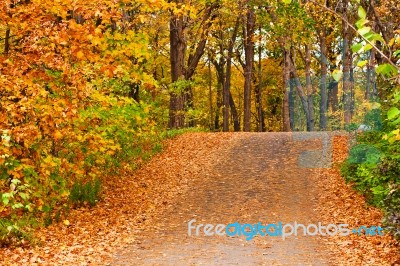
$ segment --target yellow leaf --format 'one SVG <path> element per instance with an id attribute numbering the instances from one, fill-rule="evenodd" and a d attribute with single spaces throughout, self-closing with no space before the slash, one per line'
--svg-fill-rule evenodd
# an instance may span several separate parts
<path id="1" fill-rule="evenodd" d="M 67 220 L 65 220 L 63 221 L 64 225 L 69 226 L 70 224 L 71 223 Z"/>
<path id="2" fill-rule="evenodd" d="M 78 51 L 76 55 L 77 58 L 80 59 L 84 58 L 84 53 L 82 51 Z"/>
<path id="3" fill-rule="evenodd" d="M 57 140 L 61 139 L 63 136 L 61 132 L 57 130 L 53 135 L 54 139 Z"/>

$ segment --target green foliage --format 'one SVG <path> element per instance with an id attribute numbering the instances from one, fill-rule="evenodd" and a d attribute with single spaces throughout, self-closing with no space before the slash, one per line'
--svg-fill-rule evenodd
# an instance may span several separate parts
<path id="1" fill-rule="evenodd" d="M 382 109 L 386 111 L 384 122 L 382 122 L 381 108 L 371 110 L 365 117 L 364 124 L 370 127 L 373 131 L 364 133 L 358 136 L 358 144 L 353 147 L 350 152 L 349 157 L 342 165 L 341 172 L 347 181 L 353 183 L 355 188 L 366 196 L 367 200 L 372 204 L 382 208 L 385 214 L 384 223 L 386 229 L 393 233 L 396 238 L 400 240 L 400 184 L 399 180 L 400 172 L 400 149 L 399 138 L 400 113 L 398 104 L 400 99 L 396 84 L 389 84 L 395 88 L 392 101 L 384 101 Z M 371 49 L 376 42 L 385 43 L 381 35 L 372 31 L 371 27 L 365 25 L 369 23 L 366 12 L 360 5 L 358 12 L 360 19 L 356 24 L 358 32 L 366 43 L 359 43 L 352 46 L 353 52 L 365 52 Z M 376 69 L 376 73 L 385 78 L 392 78 L 397 76 L 399 72 L 397 66 L 392 63 L 380 64 Z M 362 67 L 366 65 L 366 62 L 360 62 L 358 66 Z"/>
<path id="2" fill-rule="evenodd" d="M 189 88 L 195 85 L 193 81 L 189 80 L 180 79 L 170 84 L 169 89 L 170 92 L 172 93 L 179 94 L 177 95 L 182 94 L 186 92 L 188 88 Z"/>
<path id="3" fill-rule="evenodd" d="M 4 218 L 0 218 L 0 247 L 3 247 L 11 245 L 20 245 L 26 242 L 30 242 L 34 241 L 32 236 L 31 229 L 37 227 L 36 221 L 30 217 L 21 218 L 16 220 Z"/>
<path id="4" fill-rule="evenodd" d="M 356 131 L 358 129 L 359 125 L 356 123 L 351 123 L 347 125 L 345 125 L 345 130 L 349 132 L 354 131 Z"/>
<path id="5" fill-rule="evenodd" d="M 101 186 L 101 182 L 99 178 L 94 180 L 88 181 L 87 182 L 83 181 L 77 181 L 72 187 L 69 198 L 72 203 L 77 206 L 88 204 L 93 207 L 99 199 Z"/>
<path id="6" fill-rule="evenodd" d="M 383 155 L 379 149 L 369 144 L 361 143 L 351 148 L 348 159 L 341 165 L 341 173 L 345 178 L 347 182 L 351 182 L 357 190 L 366 195 L 368 201 L 372 204 L 379 206 L 381 206 L 386 192 L 386 184 L 387 180 L 381 178 L 378 172 L 378 167 L 382 162 Z M 368 133 L 372 135 L 377 133 Z"/>
<path id="7" fill-rule="evenodd" d="M 379 108 L 375 108 L 366 113 L 364 117 L 364 124 L 369 127 L 373 130 L 381 130 L 383 125 L 382 120 L 382 116 L 381 109 Z"/>
<path id="8" fill-rule="evenodd" d="M 398 142 L 390 143 L 382 138 L 384 132 L 374 131 L 370 131 L 358 136 L 357 142 L 359 143 L 351 148 L 348 159 L 341 165 L 341 173 L 345 178 L 347 182 L 351 182 L 358 191 L 365 195 L 369 203 L 382 208 L 385 214 L 384 222 L 388 229 L 399 239 L 400 233 L 400 211 L 399 207 L 400 197 L 399 187 L 400 165 L 400 145 Z"/>
<path id="9" fill-rule="evenodd" d="M 390 191 L 384 201 L 383 207 L 384 207 L 386 215 L 385 214 L 384 223 L 386 225 L 386 229 L 393 233 L 394 237 L 398 240 L 400 240 L 400 185 L 395 183 L 389 187 Z"/>
<path id="10" fill-rule="evenodd" d="M 358 164 L 375 165 L 379 163 L 381 154 L 380 151 L 373 146 L 365 144 L 359 144 L 351 148 L 348 160 L 347 159 L 348 163 L 353 164 Z"/>

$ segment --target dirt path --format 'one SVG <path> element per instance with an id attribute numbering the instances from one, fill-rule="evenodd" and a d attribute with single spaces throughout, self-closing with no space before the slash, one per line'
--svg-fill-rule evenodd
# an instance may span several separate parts
<path id="1" fill-rule="evenodd" d="M 69 224 L 55 223 L 47 228 L 38 229 L 34 238 L 39 245 L 29 246 L 0 248 L 0 265 L 193 265 L 400 265 L 399 246 L 391 236 L 373 237 L 353 235 L 338 237 L 289 236 L 284 240 L 280 237 L 256 236 L 248 242 L 244 236 L 188 236 L 188 221 L 195 219 L 194 226 L 201 224 L 259 223 L 293 223 L 314 224 L 320 221 L 325 225 L 332 223 L 347 223 L 352 227 L 380 225 L 383 212 L 367 205 L 363 197 L 355 192 L 341 177 L 337 167 L 331 167 L 331 159 L 337 163 L 345 158 L 348 144 L 347 138 L 335 136 L 321 133 L 197 133 L 185 134 L 165 142 L 163 151 L 136 171 L 127 165 L 123 165 L 118 175 L 104 178 L 102 200 L 93 208 L 72 209 L 68 218 Z"/>
<path id="2" fill-rule="evenodd" d="M 282 133 L 250 134 L 241 133 L 233 136 L 227 146 L 218 148 L 214 154 L 209 155 L 208 161 L 205 165 L 186 158 L 191 164 L 183 173 L 188 183 L 178 196 L 174 198 L 167 208 L 143 225 L 142 229 L 137 231 L 134 243 L 117 253 L 113 265 L 287 265 L 329 265 L 334 264 L 333 256 L 326 250 L 321 238 L 314 236 L 290 236 L 283 241 L 281 237 L 257 236 L 248 242 L 244 236 L 205 236 L 204 234 L 188 236 L 188 221 L 195 219 L 194 226 L 201 224 L 227 224 L 236 222 L 254 224 L 260 222 L 264 224 L 281 222 L 286 223 L 318 224 L 322 214 L 316 211 L 319 191 L 316 181 L 321 175 L 322 168 L 313 168 L 328 166 L 330 153 L 330 138 L 325 135 L 316 134 L 312 135 Z M 204 167 L 193 172 L 189 170 L 197 167 Z"/>

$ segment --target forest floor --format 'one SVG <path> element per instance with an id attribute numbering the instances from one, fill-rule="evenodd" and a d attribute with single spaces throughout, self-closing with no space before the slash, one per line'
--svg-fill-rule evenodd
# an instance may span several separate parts
<path id="1" fill-rule="evenodd" d="M 285 240 L 278 236 L 256 236 L 248 242 L 245 236 L 205 236 L 201 230 L 199 235 L 188 235 L 188 222 L 194 218 L 193 227 L 202 224 L 227 224 L 237 222 L 244 224 L 292 223 L 313 224 L 349 224 L 350 229 L 362 226 L 376 226 L 381 224 L 382 212 L 365 204 L 365 200 L 343 181 L 339 174 L 337 163 L 346 157 L 348 145 L 347 136 L 324 133 L 189 133 L 167 141 L 165 150 L 136 172 L 108 178 L 104 190 L 103 200 L 94 208 L 73 210 L 69 218 L 69 225 L 56 224 L 36 232 L 40 243 L 34 248 L 0 249 L 0 261 L 7 265 L 244 265 L 400 265 L 400 257 L 397 244 L 390 236 L 366 236 L 354 234 L 347 236 L 288 236 Z"/>

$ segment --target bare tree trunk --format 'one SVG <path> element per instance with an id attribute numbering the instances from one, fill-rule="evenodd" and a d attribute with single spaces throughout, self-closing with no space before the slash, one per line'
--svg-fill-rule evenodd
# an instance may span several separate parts
<path id="1" fill-rule="evenodd" d="M 5 33 L 4 44 L 4 54 L 8 54 L 10 50 L 10 28 L 7 28 Z"/>
<path id="2" fill-rule="evenodd" d="M 310 131 L 310 123 L 309 125 L 310 118 L 310 114 L 308 104 L 308 96 L 304 93 L 304 89 L 302 85 L 296 69 L 295 60 L 293 59 L 294 53 L 292 48 L 291 50 L 290 59 L 289 63 L 291 78 L 294 83 L 294 85 L 299 96 L 301 101 L 306 120 L 306 126 L 308 131 Z"/>
<path id="3" fill-rule="evenodd" d="M 290 77 L 291 65 L 290 51 L 283 46 L 282 47 L 282 48 L 284 52 L 284 67 L 283 74 L 284 82 L 285 86 L 283 90 L 283 96 L 282 117 L 283 117 L 282 130 L 285 132 L 290 132 L 292 128 L 290 122 L 291 120 L 289 106 L 289 98 L 291 79 Z"/>
<path id="4" fill-rule="evenodd" d="M 234 101 L 232 95 L 230 91 L 229 93 L 229 99 L 230 105 L 232 116 L 233 121 L 234 125 L 234 131 L 236 132 L 240 131 L 240 122 L 238 112 Z"/>
<path id="5" fill-rule="evenodd" d="M 327 118 L 328 102 L 327 85 L 328 63 L 327 59 L 328 53 L 326 41 L 326 34 L 325 30 L 321 30 L 323 31 L 319 34 L 320 47 L 321 51 L 321 65 L 320 92 L 320 130 L 323 131 L 327 130 Z"/>
<path id="6" fill-rule="evenodd" d="M 220 117 L 220 110 L 222 106 L 222 85 L 223 84 L 219 83 L 217 85 L 217 107 L 215 113 L 214 126 L 215 130 L 219 130 L 220 128 L 219 115 Z"/>
<path id="7" fill-rule="evenodd" d="M 239 17 L 236 21 L 233 33 L 228 46 L 228 53 L 226 63 L 226 70 L 225 81 L 223 87 L 223 104 L 224 108 L 223 115 L 223 129 L 225 132 L 229 131 L 229 106 L 232 106 L 233 101 L 230 100 L 231 94 L 230 95 L 231 80 L 231 76 L 232 58 L 234 54 L 234 44 L 236 40 L 239 26 Z"/>
<path id="8" fill-rule="evenodd" d="M 219 62 L 214 59 L 213 58 L 212 62 L 216 69 L 217 79 L 218 82 L 217 87 L 217 108 L 215 114 L 214 126 L 216 130 L 219 130 L 220 126 L 219 119 L 220 114 L 220 110 L 223 105 L 223 89 L 225 81 L 225 79 L 224 66 L 225 62 L 220 60 Z"/>
<path id="9" fill-rule="evenodd" d="M 328 103 L 331 107 L 332 111 L 335 112 L 338 110 L 338 106 L 339 102 L 338 97 L 338 82 L 334 80 L 331 80 L 329 84 L 329 90 L 328 88 L 329 94 L 328 92 L 329 99 Z"/>
<path id="10" fill-rule="evenodd" d="M 352 55 L 350 47 L 352 42 L 351 29 L 347 23 L 349 15 L 348 14 L 348 8 L 349 0 L 342 0 L 342 15 L 345 20 L 343 20 L 342 25 L 343 50 L 343 95 L 344 117 L 344 121 L 346 125 L 351 123 L 352 115 L 351 107 L 352 105 L 352 98 L 351 94 L 352 90 L 351 71 L 352 69 Z"/>
<path id="11" fill-rule="evenodd" d="M 184 68 L 186 48 L 186 43 L 184 40 L 184 17 L 182 16 L 173 15 L 173 16 L 170 20 L 170 52 L 171 74 L 171 78 L 172 82 L 176 82 L 180 79 L 184 78 L 185 74 L 184 72 Z M 184 94 L 177 92 L 171 92 L 170 95 L 169 125 L 169 128 L 182 128 L 184 124 L 185 117 L 184 116 L 185 105 L 184 100 Z M 176 0 L 177 4 L 182 3 L 182 0 Z"/>
<path id="12" fill-rule="evenodd" d="M 244 30 L 244 38 L 245 60 L 245 64 L 244 75 L 245 79 L 244 86 L 244 125 L 243 130 L 247 132 L 251 131 L 251 94 L 253 70 L 254 54 L 254 42 L 253 38 L 254 36 L 255 16 L 254 12 L 248 3 L 247 9 L 248 7 L 246 18 L 246 26 Z"/>
<path id="13" fill-rule="evenodd" d="M 296 127 L 295 118 L 295 101 L 294 83 L 290 79 L 289 86 L 289 107 L 290 127 L 293 130 L 291 131 L 295 131 L 295 125 Z"/>
<path id="14" fill-rule="evenodd" d="M 306 80 L 307 106 L 308 110 L 307 123 L 307 131 L 314 131 L 314 125 L 315 121 L 314 112 L 313 93 L 314 95 L 311 77 L 311 53 L 310 49 L 308 45 L 306 45 L 305 48 L 305 62 Z"/>
<path id="15" fill-rule="evenodd" d="M 210 130 L 213 130 L 212 122 L 213 116 L 213 107 L 212 90 L 212 76 L 211 65 L 211 61 L 209 58 L 208 63 L 208 75 L 209 81 L 208 79 L 209 91 L 209 113 L 210 111 L 209 120 L 209 126 Z"/>
<path id="16" fill-rule="evenodd" d="M 258 130 L 259 132 L 263 132 L 265 131 L 265 127 L 264 114 L 262 104 L 262 88 L 263 84 L 262 69 L 262 60 L 261 62 L 262 55 L 261 40 L 262 42 L 261 35 L 261 26 L 259 29 L 260 39 L 260 41 L 258 49 L 258 84 L 255 89 L 256 99 L 256 105 L 258 121 Z"/>

